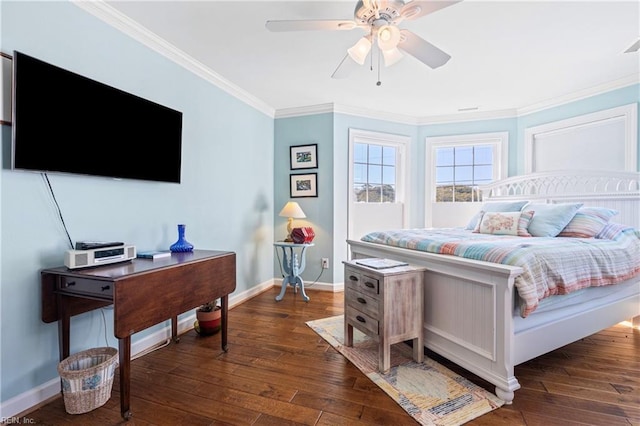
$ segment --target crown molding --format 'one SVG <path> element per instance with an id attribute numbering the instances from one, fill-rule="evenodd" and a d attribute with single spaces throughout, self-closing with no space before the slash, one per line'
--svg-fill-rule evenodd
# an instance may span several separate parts
<path id="1" fill-rule="evenodd" d="M 517 109 L 518 116 L 522 116 L 530 114 L 554 107 L 557 107 L 572 102 L 608 92 L 614 90 L 623 88 L 631 85 L 640 83 L 640 73 L 636 73 L 616 80 L 585 89 L 552 99 L 529 106 Z"/>
<path id="2" fill-rule="evenodd" d="M 173 45 L 163 39 L 101 0 L 88 1 L 84 0 L 68 0 L 73 4 L 96 17 L 139 42 L 164 56 L 198 76 L 220 88 L 227 93 L 272 118 L 275 117 L 275 109 L 259 99 L 235 85 Z"/>
<path id="3" fill-rule="evenodd" d="M 495 119 L 516 118 L 518 112 L 514 109 L 506 109 L 504 110 L 484 111 L 462 112 L 453 114 L 423 117 L 417 120 L 418 125 L 451 123 L 460 122 L 464 122 Z"/>
<path id="4" fill-rule="evenodd" d="M 327 104 L 322 104 L 300 107 L 288 108 L 280 109 L 276 110 L 274 118 L 278 119 L 281 118 L 289 118 L 309 115 L 313 115 L 325 113 L 335 113 L 334 103 L 325 103 Z"/>

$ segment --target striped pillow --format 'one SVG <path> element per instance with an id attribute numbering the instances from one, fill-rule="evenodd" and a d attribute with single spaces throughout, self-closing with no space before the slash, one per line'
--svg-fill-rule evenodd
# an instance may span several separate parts
<path id="1" fill-rule="evenodd" d="M 557 236 L 562 237 L 587 238 L 592 238 L 602 231 L 612 217 L 618 214 L 618 211 L 611 209 L 599 207 L 583 207 L 578 210 L 573 218 L 567 225 Z"/>

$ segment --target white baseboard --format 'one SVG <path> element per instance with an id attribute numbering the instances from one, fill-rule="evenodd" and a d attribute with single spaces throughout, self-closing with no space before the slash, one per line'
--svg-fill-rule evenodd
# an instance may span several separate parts
<path id="1" fill-rule="evenodd" d="M 9 423 L 15 423 L 33 409 L 44 402 L 60 394 L 61 390 L 60 379 L 56 377 L 32 389 L 0 403 L 0 424 Z M 155 347 L 163 344 L 171 338 L 171 333 L 170 324 L 160 330 L 132 343 L 131 351 L 132 359 L 141 355 Z M 270 279 L 251 288 L 241 293 L 231 295 L 229 298 L 229 308 L 236 306 L 264 291 L 269 289 L 276 285 L 276 280 Z M 195 318 L 195 312 L 193 314 L 181 319 L 178 323 L 178 333 L 180 334 L 192 329 Z"/>

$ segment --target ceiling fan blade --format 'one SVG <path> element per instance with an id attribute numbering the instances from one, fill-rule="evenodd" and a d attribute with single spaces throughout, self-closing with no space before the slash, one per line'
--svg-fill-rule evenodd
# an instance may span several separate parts
<path id="1" fill-rule="evenodd" d="M 347 53 L 330 78 L 339 79 L 348 77 L 355 69 L 359 68 L 359 64 L 352 59 Z"/>
<path id="2" fill-rule="evenodd" d="M 401 30 L 401 38 L 398 47 L 416 58 L 430 67 L 434 69 L 443 65 L 451 58 L 451 56 L 415 34 L 405 29 Z"/>
<path id="3" fill-rule="evenodd" d="M 277 32 L 292 31 L 303 31 L 326 30 L 351 30 L 357 26 L 356 22 L 347 20 L 271 20 L 266 22 L 266 28 L 271 31 Z"/>
<path id="4" fill-rule="evenodd" d="M 406 3 L 399 14 L 405 19 L 410 20 L 418 18 L 458 3 L 463 0 L 434 1 L 414 1 L 416 0 Z"/>

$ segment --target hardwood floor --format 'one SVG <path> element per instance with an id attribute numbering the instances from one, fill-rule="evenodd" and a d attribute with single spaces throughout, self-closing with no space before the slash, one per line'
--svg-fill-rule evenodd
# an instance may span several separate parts
<path id="1" fill-rule="evenodd" d="M 311 301 L 306 303 L 289 289 L 283 301 L 275 302 L 279 287 L 269 290 L 229 311 L 229 353 L 220 350 L 220 334 L 202 338 L 192 330 L 182 335 L 180 341 L 132 361 L 131 408 L 134 415 L 127 425 L 411 425 L 417 423 L 381 390 L 307 326 L 304 322 L 343 313 L 343 294 L 308 290 Z M 515 393 L 515 402 L 472 421 L 468 425 L 640 425 L 640 332 L 629 325 L 617 325 L 599 333 L 518 366 L 515 374 L 523 387 Z M 66 425 L 107 425 L 124 423 L 119 413 L 119 384 L 116 376 L 111 398 L 104 406 L 83 415 L 67 415 L 61 397 L 21 418 L 23 424 Z M 431 353 L 426 353 L 490 391 L 493 387 Z"/>

